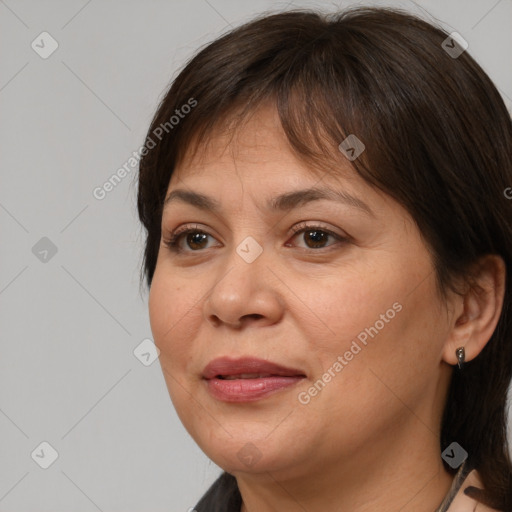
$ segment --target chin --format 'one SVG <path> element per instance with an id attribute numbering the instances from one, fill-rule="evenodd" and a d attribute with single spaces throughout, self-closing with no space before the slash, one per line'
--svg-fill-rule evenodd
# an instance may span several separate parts
<path id="1" fill-rule="evenodd" d="M 265 435 L 251 436 L 241 425 L 240 432 L 232 431 L 226 423 L 225 427 L 232 437 L 219 426 L 216 434 L 220 434 L 220 439 L 210 431 L 207 433 L 208 438 L 194 439 L 205 454 L 217 465 L 229 473 L 237 474 L 237 472 L 257 474 L 283 470 L 297 465 L 297 459 L 286 444 L 286 439 L 290 439 L 289 434 L 283 437 L 274 435 L 269 437 Z"/>

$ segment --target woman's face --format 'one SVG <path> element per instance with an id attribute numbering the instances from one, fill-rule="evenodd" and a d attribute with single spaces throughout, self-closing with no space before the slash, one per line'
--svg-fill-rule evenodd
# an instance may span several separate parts
<path id="1" fill-rule="evenodd" d="M 357 175 L 341 152 L 338 177 L 316 175 L 293 155 L 280 128 L 276 111 L 262 108 L 230 143 L 220 133 L 202 159 L 185 159 L 169 181 L 168 194 L 177 189 L 204 195 L 219 204 L 215 212 L 177 197 L 166 204 L 162 220 L 162 239 L 149 299 L 151 326 L 170 396 L 183 425 L 206 454 L 221 467 L 232 473 L 273 471 L 282 475 L 300 474 L 339 465 L 342 460 L 368 464 L 389 454 L 397 437 L 416 451 L 438 449 L 437 428 L 450 367 L 442 362 L 443 345 L 448 334 L 449 315 L 443 315 L 430 256 L 411 217 L 395 201 L 371 188 Z M 241 392 L 242 385 L 222 379 L 204 380 L 203 369 L 218 357 L 253 357 L 298 370 L 302 378 L 274 379 L 280 386 L 269 393 Z M 312 188 L 331 190 L 331 198 L 283 202 L 285 209 L 269 207 L 269 202 L 281 195 Z M 178 238 L 179 253 L 163 244 L 174 231 L 189 228 L 197 233 Z M 214 395 L 209 389 L 231 387 L 232 394 Z"/>

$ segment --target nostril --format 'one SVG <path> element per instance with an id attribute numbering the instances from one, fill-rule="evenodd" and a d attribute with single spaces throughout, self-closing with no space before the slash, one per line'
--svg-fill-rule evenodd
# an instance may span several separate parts
<path id="1" fill-rule="evenodd" d="M 249 314 L 251 315 L 246 315 L 247 317 L 255 319 L 259 319 L 263 318 L 263 315 L 259 314 Z"/>
<path id="2" fill-rule="evenodd" d="M 242 328 L 245 323 L 253 321 L 259 320 L 265 317 L 264 315 L 260 314 L 251 314 L 245 315 L 238 319 L 238 321 L 232 323 L 226 320 L 222 320 L 219 316 L 213 314 L 208 317 L 210 321 L 216 328 L 222 324 L 228 324 L 234 328 L 234 329 L 238 329 Z"/>

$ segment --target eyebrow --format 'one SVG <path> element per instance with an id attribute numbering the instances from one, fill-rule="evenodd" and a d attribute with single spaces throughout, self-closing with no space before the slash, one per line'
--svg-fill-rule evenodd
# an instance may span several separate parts
<path id="1" fill-rule="evenodd" d="M 271 198 L 267 201 L 267 210 L 282 211 L 289 210 L 313 201 L 322 200 L 327 200 L 336 201 L 360 209 L 370 216 L 375 217 L 374 213 L 368 205 L 360 199 L 344 191 L 338 191 L 328 188 L 316 188 L 303 189 L 282 194 L 278 196 Z M 221 204 L 215 199 L 203 194 L 182 189 L 176 189 L 169 194 L 164 202 L 164 210 L 171 202 L 180 201 L 206 211 L 216 212 L 220 212 L 221 208 Z"/>

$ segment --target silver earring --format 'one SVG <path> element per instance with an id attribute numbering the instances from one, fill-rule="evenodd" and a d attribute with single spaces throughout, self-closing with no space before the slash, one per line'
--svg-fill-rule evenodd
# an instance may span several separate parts
<path id="1" fill-rule="evenodd" d="M 461 370 L 465 362 L 465 351 L 464 347 L 460 347 L 456 349 L 456 354 L 458 361 L 458 366 L 459 370 Z"/>

